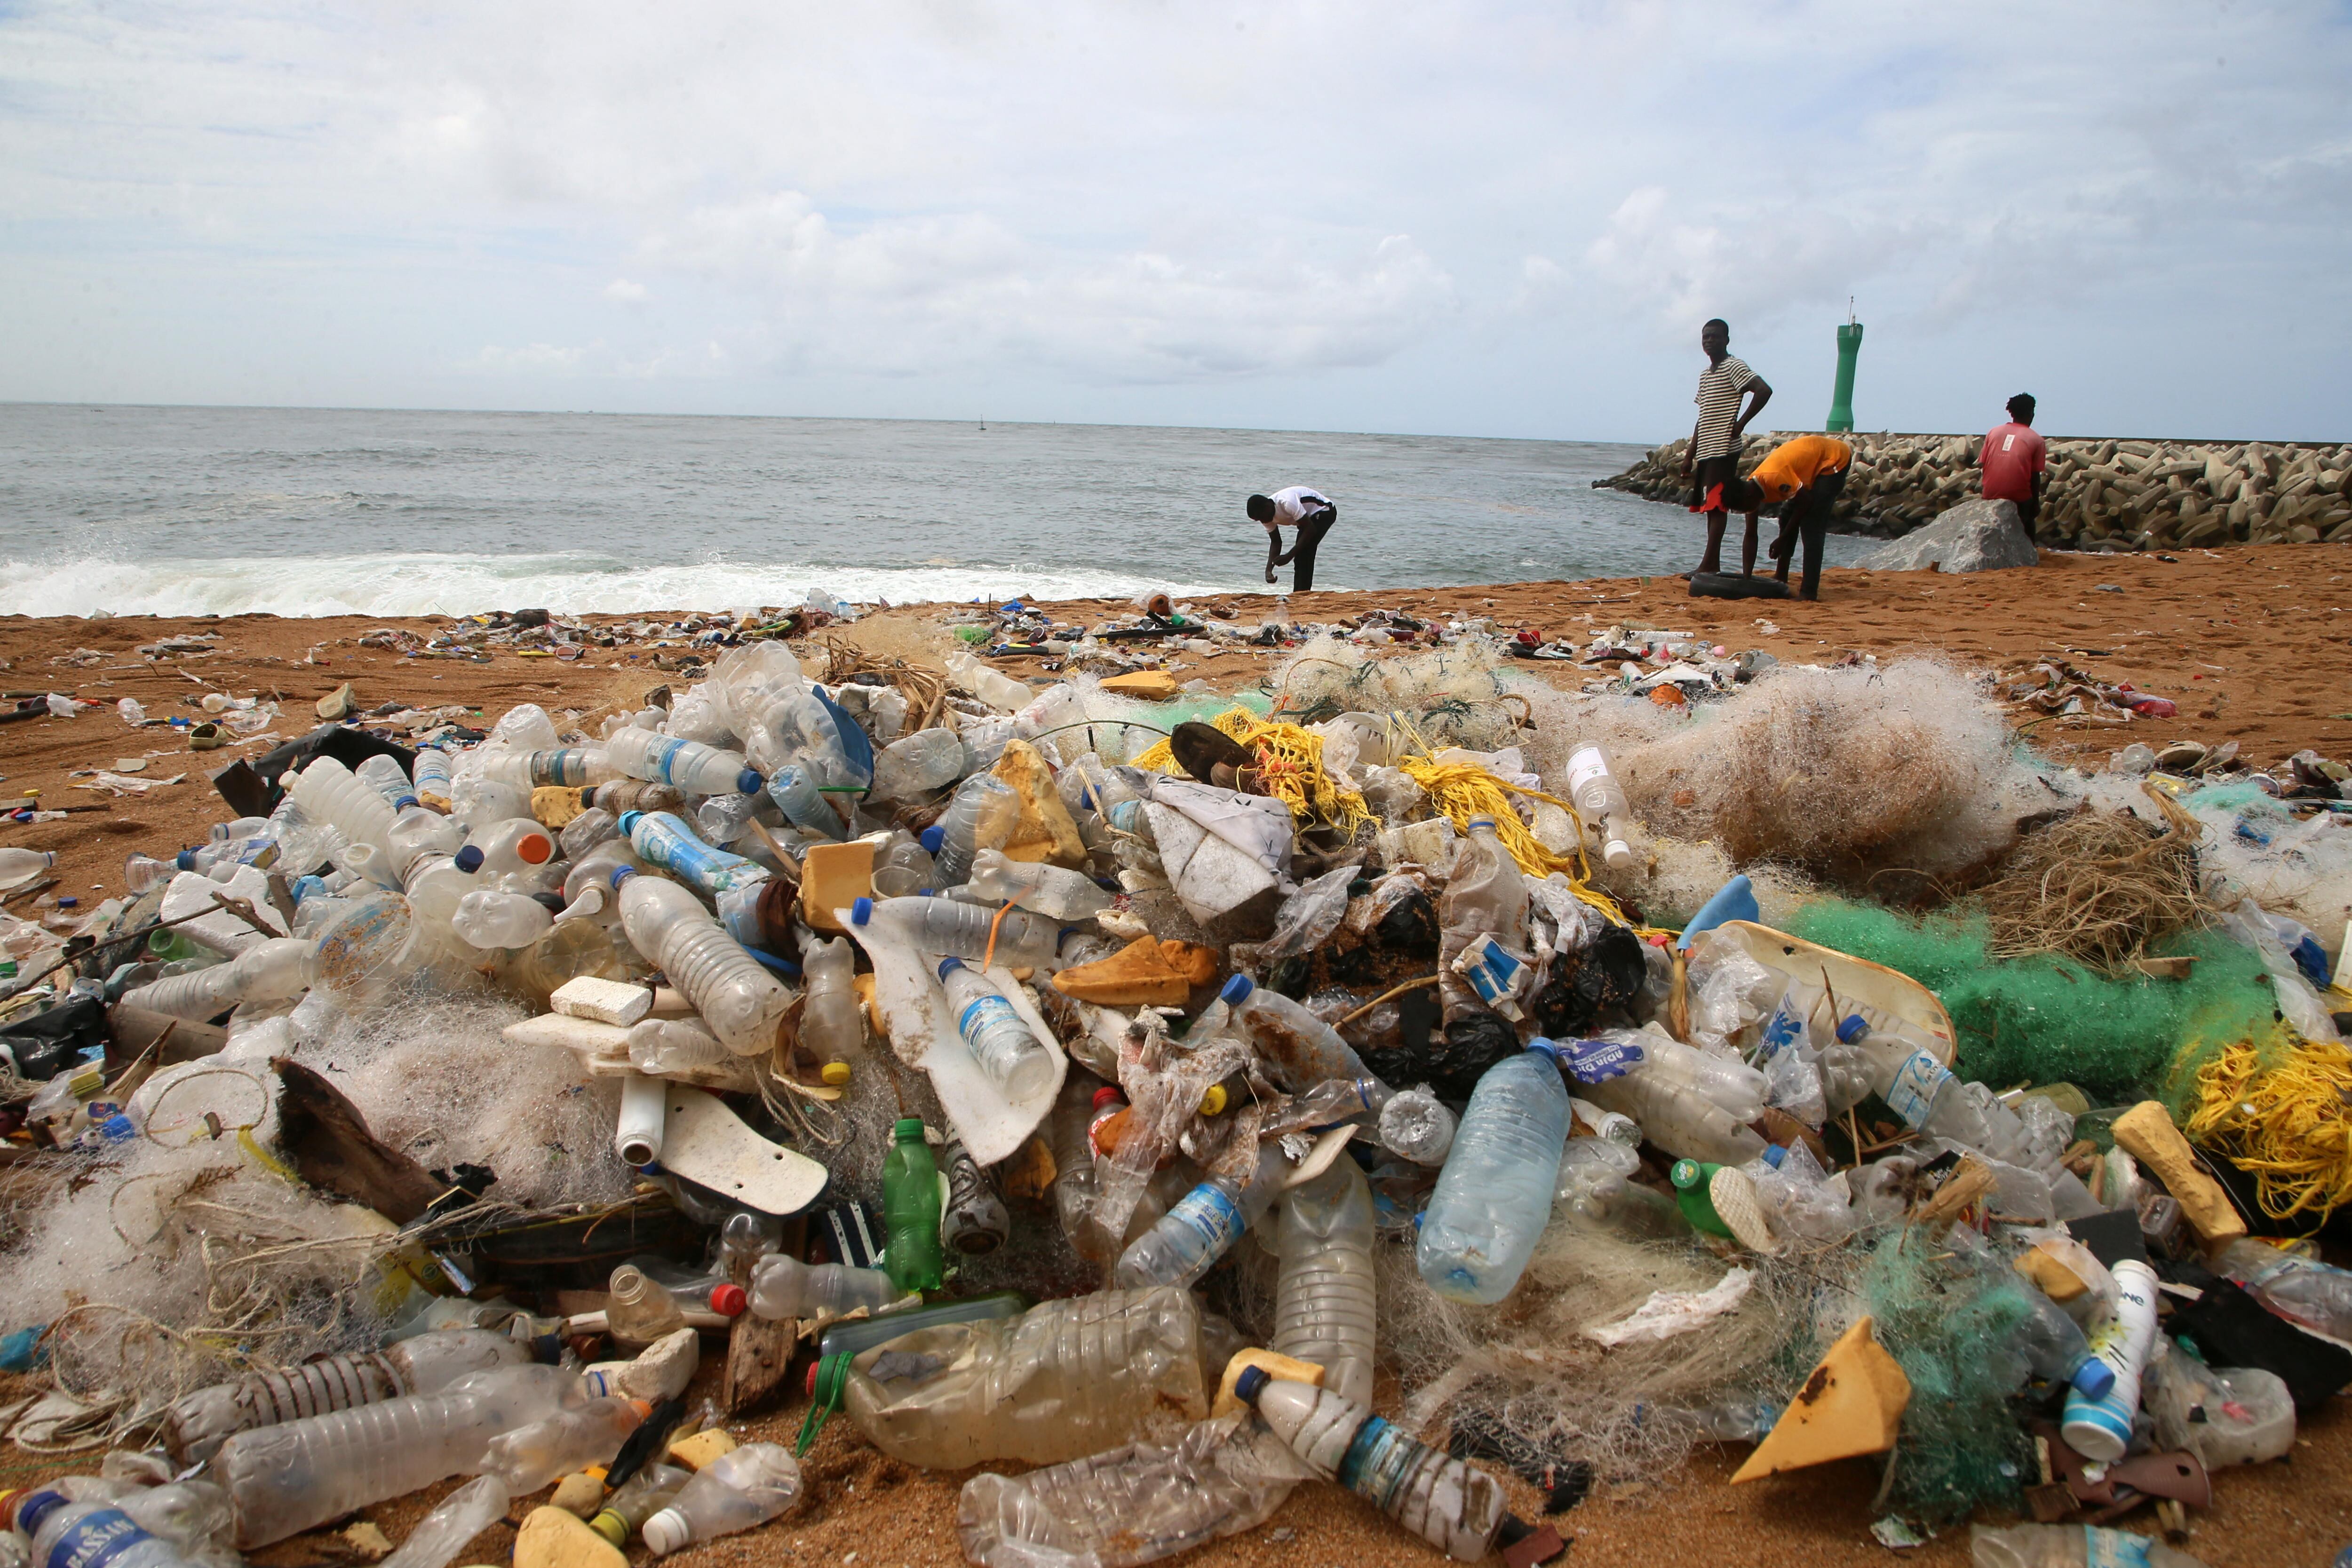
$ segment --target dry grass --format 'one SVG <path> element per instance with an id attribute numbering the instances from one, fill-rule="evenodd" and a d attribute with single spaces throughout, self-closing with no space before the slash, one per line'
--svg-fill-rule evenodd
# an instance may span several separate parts
<path id="1" fill-rule="evenodd" d="M 2195 826 L 2168 822 L 2160 828 L 2128 814 L 2085 811 L 2027 837 L 1980 895 L 1990 920 L 1989 952 L 2004 959 L 2052 952 L 2112 972 L 2144 955 L 2150 944 L 2187 928 L 2208 912 L 2198 888 Z"/>

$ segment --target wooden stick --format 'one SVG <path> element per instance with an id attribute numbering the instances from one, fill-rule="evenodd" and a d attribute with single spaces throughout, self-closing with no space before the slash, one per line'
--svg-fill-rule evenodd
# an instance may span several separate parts
<path id="1" fill-rule="evenodd" d="M 1402 983 L 1336 1021 L 1332 1027 L 1337 1029 L 1361 1017 L 1383 1003 L 1408 991 L 1438 984 L 1441 976 L 1435 973 Z"/>

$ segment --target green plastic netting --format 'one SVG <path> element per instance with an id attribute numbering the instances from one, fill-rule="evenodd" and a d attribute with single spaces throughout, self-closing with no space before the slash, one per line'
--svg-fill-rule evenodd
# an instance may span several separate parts
<path id="1" fill-rule="evenodd" d="M 2189 979 L 2112 978 L 2055 955 L 1999 962 L 1987 956 L 1985 925 L 1981 916 L 1937 916 L 1916 921 L 1876 907 L 1822 898 L 1801 905 L 1788 920 L 1790 933 L 1910 975 L 1935 992 L 1952 1017 L 1958 1041 L 1955 1071 L 2001 1089 L 2016 1084 L 2072 1081 L 2095 1100 L 2137 1099 L 2159 1088 L 2175 1054 L 2192 1039 L 2239 1039 L 2269 1026 L 2275 997 L 2257 954 L 2220 932 L 2189 932 L 2161 945 L 2161 953 L 2196 956 Z"/>

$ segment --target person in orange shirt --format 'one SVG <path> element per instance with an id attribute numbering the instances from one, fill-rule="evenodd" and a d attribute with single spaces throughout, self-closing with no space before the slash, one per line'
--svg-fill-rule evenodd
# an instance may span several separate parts
<path id="1" fill-rule="evenodd" d="M 1785 585 L 1801 537 L 1805 555 L 1799 598 L 1817 600 L 1823 547 L 1832 504 L 1842 492 L 1852 463 L 1852 448 L 1844 442 L 1826 436 L 1808 435 L 1790 439 L 1773 450 L 1748 478 L 1725 485 L 1725 500 L 1748 514 L 1744 561 L 1752 566 L 1758 514 L 1764 505 L 1780 504 L 1780 532 L 1769 552 L 1779 564 L 1775 579 Z"/>

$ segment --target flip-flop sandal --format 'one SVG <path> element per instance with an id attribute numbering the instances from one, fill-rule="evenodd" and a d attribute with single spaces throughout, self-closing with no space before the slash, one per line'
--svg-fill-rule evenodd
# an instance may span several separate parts
<path id="1" fill-rule="evenodd" d="M 1741 1245 L 1760 1254 L 1777 1253 L 1780 1245 L 1769 1226 L 1750 1178 L 1736 1167 L 1724 1165 L 1716 1172 L 1708 1185 L 1708 1198 L 1717 1214 Z"/>
<path id="2" fill-rule="evenodd" d="M 216 749 L 226 743 L 228 738 L 216 721 L 205 721 L 194 725 L 189 732 L 189 745 L 192 750 L 205 751 Z"/>
<path id="3" fill-rule="evenodd" d="M 1257 760 L 1253 752 L 1210 724 L 1193 720 L 1179 724 L 1171 738 L 1171 748 L 1178 763 L 1192 778 L 1203 783 L 1214 783 L 1213 771 L 1221 764 L 1232 770 L 1255 769 Z M 1237 787 L 1230 782 L 1222 787 Z"/>

